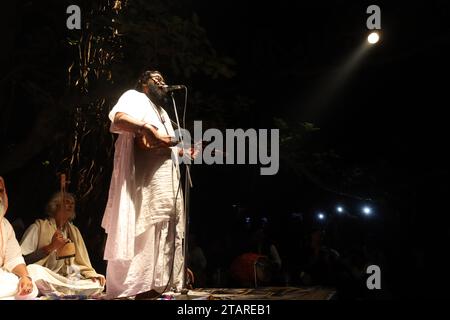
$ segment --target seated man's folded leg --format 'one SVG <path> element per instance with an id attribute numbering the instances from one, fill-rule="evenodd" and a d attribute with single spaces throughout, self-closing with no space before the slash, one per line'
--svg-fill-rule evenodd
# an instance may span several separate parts
<path id="1" fill-rule="evenodd" d="M 33 282 L 33 290 L 30 294 L 24 295 L 18 295 L 18 290 L 19 278 L 14 274 L 0 269 L 0 300 L 26 300 L 35 298 L 38 294 L 38 290 L 35 284 Z"/>
<path id="2" fill-rule="evenodd" d="M 36 284 L 41 294 L 46 295 L 60 294 L 77 295 L 84 295 L 88 296 L 101 293 L 104 288 L 97 281 L 93 281 L 89 279 L 69 279 L 56 273 L 45 267 L 36 264 L 27 265 L 31 277 L 36 280 Z"/>
<path id="3" fill-rule="evenodd" d="M 0 299 L 14 299 L 14 296 L 17 294 L 18 290 L 18 280 L 17 276 L 9 272 L 5 271 L 2 269 L 0 269 Z"/>

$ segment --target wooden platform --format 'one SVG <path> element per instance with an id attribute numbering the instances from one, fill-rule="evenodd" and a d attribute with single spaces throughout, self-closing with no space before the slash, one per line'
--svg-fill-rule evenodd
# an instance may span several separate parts
<path id="1" fill-rule="evenodd" d="M 229 288 L 203 288 L 191 290 L 185 295 L 175 293 L 165 293 L 162 298 L 164 299 L 183 300 L 328 300 L 332 299 L 336 292 L 334 288 L 314 287 L 266 287 L 264 288 L 241 288 L 237 289 Z"/>

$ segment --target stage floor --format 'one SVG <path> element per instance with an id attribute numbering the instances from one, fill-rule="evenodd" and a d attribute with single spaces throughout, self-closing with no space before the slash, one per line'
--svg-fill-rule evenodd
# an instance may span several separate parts
<path id="1" fill-rule="evenodd" d="M 186 295 L 168 292 L 163 295 L 162 299 L 185 300 L 328 300 L 332 299 L 336 292 L 336 290 L 332 288 L 316 287 L 267 287 L 263 288 L 202 288 L 190 290 Z"/>
<path id="2" fill-rule="evenodd" d="M 131 297 L 117 298 L 112 300 L 330 300 L 335 297 L 336 291 L 334 288 L 320 287 L 263 287 L 259 288 L 199 288 L 190 290 L 185 294 L 171 292 L 167 292 L 162 295 L 153 290 Z M 105 293 L 95 297 L 88 297 L 81 295 L 64 295 L 58 296 L 54 295 L 48 296 L 40 296 L 34 300 L 108 300 Z"/>

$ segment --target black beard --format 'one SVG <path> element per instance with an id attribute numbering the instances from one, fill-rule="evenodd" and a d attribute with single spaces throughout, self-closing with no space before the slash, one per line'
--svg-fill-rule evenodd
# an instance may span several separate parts
<path id="1" fill-rule="evenodd" d="M 169 101 L 169 97 L 167 93 L 163 89 L 159 87 L 155 84 L 149 84 L 148 87 L 149 87 L 149 91 L 148 96 L 153 103 L 160 107 L 164 107 L 168 105 Z"/>

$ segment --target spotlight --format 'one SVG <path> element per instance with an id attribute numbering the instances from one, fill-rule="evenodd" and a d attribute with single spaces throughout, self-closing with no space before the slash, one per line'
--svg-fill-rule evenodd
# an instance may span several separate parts
<path id="1" fill-rule="evenodd" d="M 377 32 L 373 32 L 368 36 L 367 41 L 371 44 L 376 44 L 378 42 L 380 38 L 378 33 Z"/>
<path id="2" fill-rule="evenodd" d="M 325 219 L 325 215 L 323 213 L 319 213 L 317 216 L 319 220 L 324 220 Z"/>
<path id="3" fill-rule="evenodd" d="M 372 214 L 372 209 L 370 207 L 366 206 L 362 208 L 362 210 L 365 215 L 368 216 Z"/>
<path id="4" fill-rule="evenodd" d="M 342 206 L 338 206 L 337 205 L 336 210 L 338 213 L 343 213 L 344 212 L 344 208 Z"/>

